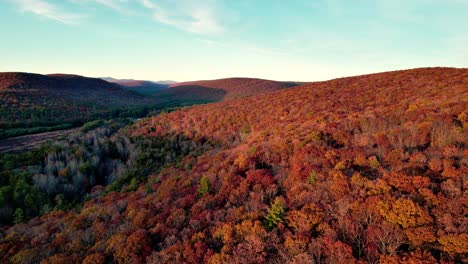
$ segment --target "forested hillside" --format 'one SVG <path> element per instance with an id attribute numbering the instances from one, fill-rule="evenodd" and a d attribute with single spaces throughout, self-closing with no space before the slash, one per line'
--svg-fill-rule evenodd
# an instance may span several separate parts
<path id="1" fill-rule="evenodd" d="M 158 104 L 155 100 L 146 98 L 139 94 L 123 89 L 118 85 L 109 83 L 100 79 L 81 77 L 83 76 L 57 74 L 53 75 L 44 75 L 25 73 L 0 73 L 0 138 L 19 135 L 67 128 L 79 125 L 85 122 L 100 118 L 130 117 L 143 115 Z"/>
<path id="2" fill-rule="evenodd" d="M 109 83 L 102 79 L 82 77 L 77 75 L 59 74 L 44 75 L 28 73 L 12 73 L 0 73 L 0 139 L 3 138 L 69 128 L 81 125 L 86 122 L 104 118 L 142 117 L 153 111 L 176 107 L 213 102 L 231 98 L 245 97 L 295 86 L 295 83 L 270 81 L 257 79 L 236 78 L 178 84 L 169 89 L 170 83 L 158 83 L 146 81 L 108 79 Z"/>
<path id="3" fill-rule="evenodd" d="M 162 88 L 156 85 L 157 89 L 153 86 L 149 87 L 147 83 L 140 83 L 140 86 L 131 88 L 96 78 L 91 78 L 75 75 L 60 74 L 44 75 L 28 73 L 0 73 L 0 138 L 64 129 L 79 126 L 87 122 L 99 119 L 125 118 L 130 117 L 134 118 L 143 117 L 151 112 L 205 101 L 197 101 L 185 100 L 176 94 L 169 96 L 148 96 L 148 90 L 151 94 Z"/>
<path id="4" fill-rule="evenodd" d="M 84 135 L 87 148 L 74 139 L 80 147 L 70 153 L 59 150 L 45 161 L 53 179 L 63 183 L 74 182 L 75 177 L 91 182 L 101 164 L 106 168 L 105 161 L 92 170 L 78 170 L 80 174 L 59 173 L 70 164 L 95 161 L 94 154 L 106 149 L 118 160 L 137 162 L 138 166 L 124 166 L 138 169 L 125 174 L 106 187 L 95 187 L 82 206 L 72 211 L 58 206 L 43 216 L 0 229 L 0 262 L 11 263 L 319 263 L 460 263 L 468 261 L 467 189 L 468 161 L 468 69 L 423 68 L 338 79 L 326 82 L 310 83 L 296 87 L 249 97 L 187 108 L 147 118 L 119 131 L 110 141 L 117 149 L 104 147 L 99 139 Z M 102 184 L 106 177 L 94 178 L 94 184 Z M 90 190 L 91 185 L 80 186 L 75 191 Z M 138 158 L 128 158 L 130 153 L 138 153 Z"/>
<path id="5" fill-rule="evenodd" d="M 163 82 L 163 83 L 148 81 L 141 80 L 125 79 L 123 80 L 111 78 L 102 78 L 102 79 L 107 81 L 113 83 L 119 84 L 121 86 L 125 89 L 136 92 L 140 94 L 147 95 L 153 95 L 157 92 L 161 90 L 166 89 L 171 85 L 168 83 Z"/>
<path id="6" fill-rule="evenodd" d="M 260 79 L 248 78 L 226 78 L 228 79 L 223 79 L 177 83 L 171 85 L 170 88 L 175 88 L 180 89 L 183 87 L 191 88 L 193 90 L 200 90 L 200 93 L 209 93 L 210 89 L 219 89 L 225 92 L 223 99 L 228 99 L 241 98 L 250 96 L 297 86 L 299 83 L 291 82 L 283 82 Z"/>

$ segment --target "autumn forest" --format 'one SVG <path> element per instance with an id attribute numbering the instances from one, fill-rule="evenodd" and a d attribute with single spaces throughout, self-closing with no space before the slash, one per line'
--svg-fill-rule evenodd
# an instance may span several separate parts
<path id="1" fill-rule="evenodd" d="M 0 74 L 0 139 L 61 129 L 73 129 L 68 134 L 43 142 L 30 149 L 0 152 L 0 263 L 135 263 L 462 263 L 468 263 L 468 70 L 455 68 L 419 68 L 307 83 L 238 78 L 170 84 L 163 87 L 145 83 L 144 92 L 98 79 L 67 75 Z"/>

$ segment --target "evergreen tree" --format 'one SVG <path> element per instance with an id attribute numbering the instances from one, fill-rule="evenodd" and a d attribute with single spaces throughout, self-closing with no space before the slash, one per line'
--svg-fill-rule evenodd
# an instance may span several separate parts
<path id="1" fill-rule="evenodd" d="M 198 192 L 200 196 L 202 196 L 209 192 L 211 188 L 211 184 L 207 177 L 203 176 L 200 180 L 199 186 L 198 188 Z"/>
<path id="2" fill-rule="evenodd" d="M 311 185 L 314 185 L 316 181 L 316 173 L 313 169 L 310 173 L 308 178 L 307 179 L 307 183 Z"/>
<path id="3" fill-rule="evenodd" d="M 19 208 L 17 208 L 14 213 L 14 223 L 16 224 L 20 223 L 24 221 L 24 213 L 23 209 Z"/>
<path id="4" fill-rule="evenodd" d="M 265 217 L 265 221 L 264 223 L 267 230 L 271 230 L 275 228 L 278 224 L 283 222 L 285 218 L 285 210 L 282 203 L 279 199 L 275 199 L 275 200 L 271 207 L 268 211 L 268 215 Z"/>

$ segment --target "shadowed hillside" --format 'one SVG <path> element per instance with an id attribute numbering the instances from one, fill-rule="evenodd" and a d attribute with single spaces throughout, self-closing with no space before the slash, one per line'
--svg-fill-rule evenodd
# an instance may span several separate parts
<path id="1" fill-rule="evenodd" d="M 100 79 L 68 74 L 57 74 L 45 75 L 26 73 L 15 73 L 0 73 L 0 138 L 70 128 L 91 120 L 102 118 L 127 117 L 138 117 L 143 116 L 151 110 L 177 106 L 183 106 L 218 101 L 231 98 L 244 97 L 290 87 L 296 84 L 255 79 L 237 78 L 212 81 L 201 81 L 199 85 L 186 84 L 166 89 L 172 83 L 166 82 L 161 84 L 147 81 L 109 79 L 113 83 Z"/>
<path id="2" fill-rule="evenodd" d="M 181 86 L 172 87 L 169 89 L 165 89 L 161 91 L 154 94 L 155 97 L 172 101 L 180 101 L 209 102 L 213 102 L 220 101 L 224 99 L 227 93 L 224 89 L 215 88 L 211 88 L 203 86 L 193 85 L 183 85 Z"/>
<path id="3" fill-rule="evenodd" d="M 199 87 L 203 87 L 217 89 L 221 89 L 225 91 L 226 95 L 223 99 L 230 99 L 246 97 L 250 96 L 297 86 L 299 84 L 292 82 L 281 82 L 268 80 L 247 78 L 229 78 L 225 79 L 200 81 L 178 83 L 170 85 L 171 88 L 188 86 L 194 88 Z"/>
<path id="4" fill-rule="evenodd" d="M 137 93 L 122 89 L 119 85 L 106 82 L 100 79 L 90 78 L 74 75 L 57 74 L 53 75 L 44 75 L 25 73 L 0 73 L 0 137 L 17 135 L 70 127 L 88 120 L 100 118 L 137 115 L 144 108 L 159 103 L 155 100 L 147 98 Z"/>
<path id="5" fill-rule="evenodd" d="M 136 80 L 124 79 L 124 80 L 109 78 L 101 78 L 109 82 L 114 83 L 121 85 L 124 89 L 136 92 L 145 95 L 153 95 L 160 90 L 168 88 L 171 84 L 170 82 L 156 82 L 140 80 Z"/>
<path id="6" fill-rule="evenodd" d="M 126 153 L 125 145 L 142 140 L 146 148 L 130 166 L 139 169 L 107 187 L 105 193 L 97 187 L 82 208 L 75 211 L 62 211 L 61 207 L 29 222 L 1 229 L 0 261 L 34 263 L 45 259 L 44 263 L 66 262 L 101 263 L 423 263 L 462 263 L 467 261 L 468 245 L 466 218 L 466 183 L 468 172 L 468 111 L 468 69 L 424 68 L 367 75 L 306 84 L 293 88 L 245 98 L 192 107 L 147 118 L 120 132 L 117 158 Z M 50 177 L 61 177 L 53 172 L 64 168 L 62 160 L 73 159 L 82 162 L 77 155 L 58 152 L 44 166 L 51 171 Z M 84 182 L 95 174 L 84 171 L 79 175 Z M 42 189 L 52 188 L 43 183 Z"/>
<path id="7" fill-rule="evenodd" d="M 0 90 L 3 94 L 12 95 L 18 94 L 18 97 L 25 96 L 22 98 L 11 98 L 12 101 L 24 102 L 22 99 L 29 99 L 31 104 L 38 103 L 44 103 L 44 100 L 72 100 L 78 102 L 88 102 L 103 105 L 111 104 L 124 105 L 140 103 L 143 98 L 140 95 L 126 91 L 114 84 L 109 83 L 100 79 L 83 77 L 83 76 L 59 74 L 49 75 L 44 75 L 25 73 L 0 73 Z M 8 103 L 8 97 L 3 100 Z"/>

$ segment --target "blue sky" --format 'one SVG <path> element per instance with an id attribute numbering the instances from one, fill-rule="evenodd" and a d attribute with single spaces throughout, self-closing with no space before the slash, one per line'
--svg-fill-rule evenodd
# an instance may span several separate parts
<path id="1" fill-rule="evenodd" d="M 22 71 L 42 73 L 72 73 L 95 77 L 104 76 L 156 80 L 172 80 L 181 81 L 239 76 L 265 78 L 279 80 L 314 81 L 382 71 L 432 66 L 468 67 L 468 0 L 221 0 L 0 0 L 0 71 Z"/>

